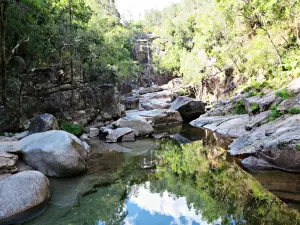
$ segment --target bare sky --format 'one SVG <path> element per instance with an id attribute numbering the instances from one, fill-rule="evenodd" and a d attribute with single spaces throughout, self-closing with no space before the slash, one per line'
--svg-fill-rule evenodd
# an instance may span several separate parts
<path id="1" fill-rule="evenodd" d="M 154 8 L 157 9 L 162 9 L 168 6 L 173 3 L 177 3 L 181 1 L 182 0 L 116 0 L 116 4 L 119 11 L 124 18 L 124 15 L 126 20 L 131 19 L 130 17 L 135 20 L 142 19 L 143 19 L 144 11 L 147 10 Z"/>

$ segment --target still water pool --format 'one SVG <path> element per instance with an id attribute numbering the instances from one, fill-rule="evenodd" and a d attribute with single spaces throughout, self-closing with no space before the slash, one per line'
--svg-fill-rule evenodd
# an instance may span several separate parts
<path id="1" fill-rule="evenodd" d="M 226 153 L 226 147 L 230 141 L 210 132 L 185 125 L 180 126 L 157 129 L 155 137 L 160 139 L 149 138 L 130 143 L 107 144 L 100 140 L 93 140 L 92 153 L 89 160 L 87 173 L 77 177 L 60 179 L 50 179 L 52 197 L 45 211 L 33 220 L 23 223 L 27 225 L 116 225 L 175 225 L 238 224 L 300 224 L 298 210 L 294 209 L 297 205 L 286 205 L 293 200 L 297 200 L 300 192 L 297 187 L 298 175 L 293 175 L 289 178 L 281 172 L 263 173 L 254 173 L 257 180 L 238 166 L 238 159 L 229 158 Z M 281 184 L 280 177 L 289 180 L 289 185 Z M 277 197 L 274 195 L 281 197 L 285 203 Z M 264 187 L 271 189 L 272 193 Z"/>

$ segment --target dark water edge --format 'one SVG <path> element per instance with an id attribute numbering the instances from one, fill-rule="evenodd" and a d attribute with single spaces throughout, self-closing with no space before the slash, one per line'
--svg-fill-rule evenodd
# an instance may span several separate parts
<path id="1" fill-rule="evenodd" d="M 92 154 L 88 162 L 89 167 L 87 173 L 81 176 L 65 179 L 56 179 L 50 178 L 52 196 L 47 209 L 42 215 L 23 224 L 29 225 L 92 224 L 102 225 L 115 224 L 142 224 L 247 224 L 299 224 L 298 217 L 300 195 L 299 186 L 300 175 L 274 171 L 252 173 L 253 177 L 238 166 L 238 159 L 227 156 L 226 151 L 231 140 L 209 131 L 183 124 L 178 126 L 160 127 L 156 129 L 156 137 L 165 137 L 161 139 L 149 138 L 130 143 L 107 144 L 99 140 L 93 140 Z M 183 141 L 184 145 L 177 143 Z M 282 202 L 274 196 L 281 198 Z M 289 207 L 284 202 L 288 203 Z"/>

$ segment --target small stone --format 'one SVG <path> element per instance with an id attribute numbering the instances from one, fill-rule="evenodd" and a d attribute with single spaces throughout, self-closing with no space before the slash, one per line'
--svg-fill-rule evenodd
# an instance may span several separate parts
<path id="1" fill-rule="evenodd" d="M 89 137 L 92 138 L 99 136 L 99 129 L 97 128 L 90 128 L 89 131 Z"/>

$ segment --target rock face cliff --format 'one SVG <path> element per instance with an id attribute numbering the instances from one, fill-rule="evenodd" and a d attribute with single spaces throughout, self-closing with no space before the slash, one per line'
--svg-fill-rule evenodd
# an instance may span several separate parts
<path id="1" fill-rule="evenodd" d="M 94 83 L 89 83 L 80 65 L 74 66 L 74 74 L 73 89 L 72 84 L 70 70 L 69 66 L 57 65 L 37 69 L 28 74 L 20 76 L 16 78 L 11 78 L 9 82 L 10 86 L 8 91 L 9 103 L 8 107 L 0 106 L 0 132 L 7 131 L 13 131 L 21 129 L 25 126 L 27 120 L 40 114 L 46 113 L 50 113 L 54 115 L 59 119 L 64 120 L 75 121 L 82 125 L 86 125 L 99 115 L 106 113 L 110 114 L 110 117 L 117 119 L 123 115 L 123 108 L 121 104 L 120 94 L 112 85 L 106 84 L 98 85 Z"/>

